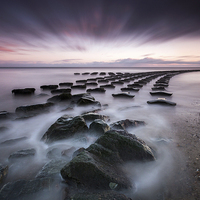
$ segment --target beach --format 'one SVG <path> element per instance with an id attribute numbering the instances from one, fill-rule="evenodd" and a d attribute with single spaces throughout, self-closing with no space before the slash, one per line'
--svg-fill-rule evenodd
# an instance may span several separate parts
<path id="1" fill-rule="evenodd" d="M 132 185 L 134 185 L 133 189 L 118 191 L 129 198 L 141 200 L 142 199 L 165 199 L 169 200 L 176 199 L 182 199 L 187 200 L 192 199 L 196 200 L 200 198 L 200 156 L 199 152 L 200 142 L 200 96 L 199 92 L 200 76 L 200 72 L 195 70 L 190 72 L 185 69 L 172 70 L 163 68 L 162 70 L 153 68 L 145 69 L 114 69 L 110 68 L 98 69 L 84 68 L 48 69 L 1 69 L 0 89 L 1 93 L 0 102 L 0 111 L 6 111 L 12 116 L 0 121 L 1 132 L 0 137 L 0 149 L 1 153 L 0 162 L 3 166 L 8 166 L 8 170 L 5 177 L 1 185 L 1 193 L 6 184 L 22 180 L 30 181 L 35 179 L 42 168 L 50 161 L 55 159 L 46 155 L 54 148 L 60 149 L 54 156 L 60 154 L 60 151 L 70 150 L 65 158 L 59 155 L 59 159 L 65 162 L 65 164 L 70 163 L 73 157 L 73 153 L 82 147 L 86 149 L 98 139 L 97 135 L 88 135 L 81 138 L 66 138 L 51 143 L 51 140 L 42 139 L 44 135 L 56 121 L 64 115 L 68 115 L 74 118 L 88 112 L 94 112 L 104 116 L 109 116 L 109 121 L 106 121 L 107 125 L 111 127 L 113 123 L 128 119 L 146 123 L 145 126 L 133 127 L 128 127 L 126 131 L 131 134 L 136 136 L 148 145 L 155 157 L 155 161 L 148 162 L 132 161 L 122 163 L 122 171 L 125 173 Z M 16 116 L 17 111 L 15 109 L 21 106 L 35 105 L 40 104 L 52 107 L 49 111 L 38 114 L 33 112 L 30 114 Z M 74 100 L 68 104 L 68 101 L 59 103 L 53 97 L 60 94 L 53 94 L 51 89 L 44 90 L 40 87 L 43 85 L 58 85 L 58 89 L 70 89 L 70 95 L 64 97 Z M 159 79 L 169 75 L 169 83 L 165 90 L 170 96 L 156 96 L 150 95 L 154 86 Z M 105 93 L 91 92 L 92 104 L 88 106 L 79 106 L 84 105 L 84 101 L 77 101 L 77 95 L 85 93 L 87 89 L 93 89 L 98 87 L 105 88 Z M 15 152 L 24 149 L 34 149 L 33 157 L 26 160 L 21 159 L 17 160 L 9 160 L 9 157 Z M 28 95 L 18 95 L 12 94 L 12 89 L 35 88 L 34 94 Z M 121 88 L 138 88 L 138 92 L 133 90 L 126 94 L 126 98 L 118 98 L 112 95 L 122 93 Z M 56 174 L 56 184 L 60 184 L 60 191 L 65 190 L 66 186 L 61 177 L 60 170 Z M 148 101 L 154 101 L 158 98 L 168 102 L 175 102 L 175 106 L 158 104 L 149 104 Z M 73 83 L 73 85 L 83 85 L 84 79 L 89 84 L 83 88 L 77 88 L 70 86 L 62 86 L 58 83 Z M 40 192 L 39 198 L 49 199 L 51 194 L 44 190 L 44 192 Z M 5 141 L 22 138 L 14 144 Z M 113 82 L 114 88 L 105 85 Z M 142 82 L 149 81 L 139 88 Z M 108 74 L 112 72 L 115 78 Z M 89 127 L 91 122 L 85 123 Z M 102 79 L 107 81 L 107 83 L 103 83 Z M 62 195 L 57 198 L 64 199 Z M 133 87 L 130 84 L 138 84 Z M 66 200 L 68 195 L 64 195 Z M 184 70 L 184 73 L 178 73 Z M 29 198 L 35 198 L 34 195 Z"/>

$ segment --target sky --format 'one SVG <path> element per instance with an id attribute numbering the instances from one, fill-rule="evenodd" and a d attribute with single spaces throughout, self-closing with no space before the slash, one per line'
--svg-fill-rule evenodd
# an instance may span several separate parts
<path id="1" fill-rule="evenodd" d="M 200 67 L 200 0 L 0 0 L 0 67 L 150 67 Z"/>

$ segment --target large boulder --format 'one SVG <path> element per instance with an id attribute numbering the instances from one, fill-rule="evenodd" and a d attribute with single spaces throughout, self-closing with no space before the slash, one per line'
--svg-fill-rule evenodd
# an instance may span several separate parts
<path id="1" fill-rule="evenodd" d="M 51 126 L 43 136 L 42 139 L 44 142 L 49 143 L 56 141 L 73 137 L 75 134 L 79 134 L 84 133 L 88 130 L 88 128 L 85 121 L 83 117 L 79 116 L 74 117 L 70 117 L 66 115 L 65 115 L 60 118 L 52 125 Z"/>
<path id="2" fill-rule="evenodd" d="M 46 103 L 44 104 L 38 104 L 34 105 L 22 106 L 16 108 L 15 112 L 18 116 L 23 117 L 27 117 L 34 116 L 41 113 L 49 112 L 52 107 L 55 104 L 51 103 Z"/>
<path id="3" fill-rule="evenodd" d="M 129 161 L 150 161 L 155 160 L 154 156 L 149 147 L 145 143 L 140 141 L 137 137 L 131 134 L 125 133 L 127 132 L 108 131 L 98 139 L 95 143 L 91 145 L 86 149 L 81 150 L 67 165 L 62 168 L 61 173 L 64 180 L 68 182 L 72 182 L 77 184 L 77 186 L 102 190 L 121 189 L 126 189 L 132 187 L 131 183 L 124 173 L 121 168 L 121 163 Z"/>

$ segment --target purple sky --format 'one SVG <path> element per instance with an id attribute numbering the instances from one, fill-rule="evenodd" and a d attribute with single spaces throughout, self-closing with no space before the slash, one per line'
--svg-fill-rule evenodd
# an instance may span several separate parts
<path id="1" fill-rule="evenodd" d="M 152 66 L 172 66 L 199 67 L 200 61 L 200 0 L 102 0 L 16 0 L 2 0 L 0 8 L 0 67 L 41 66 L 59 67 L 70 66 L 91 66 L 106 67 L 123 66 L 127 67 Z"/>

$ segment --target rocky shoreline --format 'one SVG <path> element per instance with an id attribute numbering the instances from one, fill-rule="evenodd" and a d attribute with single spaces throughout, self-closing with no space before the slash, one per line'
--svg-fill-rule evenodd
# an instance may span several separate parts
<path id="1" fill-rule="evenodd" d="M 89 112 L 74 116 L 64 114 L 56 120 L 41 137 L 41 141 L 47 145 L 57 142 L 74 138 L 78 140 L 87 141 L 90 135 L 97 138 L 88 148 L 54 148 L 47 152 L 46 156 L 49 160 L 38 172 L 34 179 L 28 180 L 19 180 L 7 183 L 6 176 L 9 172 L 10 165 L 23 159 L 28 161 L 34 157 L 37 152 L 35 148 L 23 149 L 11 153 L 8 158 L 9 164 L 3 162 L 0 166 L 0 199 L 10 200 L 11 199 L 41 199 L 43 192 L 53 194 L 47 199 L 84 200 L 103 199 L 130 200 L 129 194 L 129 190 L 135 191 L 135 183 L 126 174 L 123 169 L 124 164 L 131 162 L 136 163 L 156 162 L 156 149 L 150 147 L 142 140 L 133 134 L 129 132 L 130 129 L 145 126 L 146 122 L 130 119 L 126 119 L 115 122 L 110 120 L 109 116 L 102 115 L 97 112 L 107 108 L 103 105 L 92 96 L 92 92 L 105 94 L 107 88 L 111 89 L 118 85 L 122 85 L 128 83 L 127 87 L 122 86 L 121 90 L 138 92 L 143 86 L 156 79 L 157 80 L 150 94 L 157 96 L 162 98 L 146 102 L 172 106 L 177 104 L 171 101 L 167 101 L 162 97 L 171 95 L 173 93 L 163 92 L 168 86 L 170 79 L 174 76 L 183 73 L 191 72 L 195 70 L 185 70 L 181 71 L 168 71 L 137 73 L 108 73 L 108 77 L 104 72 L 99 73 L 100 77 L 76 81 L 79 85 L 75 85 L 70 82 L 64 82 L 57 85 L 42 85 L 41 89 L 45 91 L 50 91 L 54 96 L 48 98 L 46 103 L 17 107 L 14 114 L 4 111 L 0 111 L 0 120 L 23 120 L 37 116 L 43 113 L 49 113 L 54 107 L 59 105 L 62 110 L 72 110 L 78 107 L 83 107 L 88 109 Z M 21 96 L 34 95 L 35 88 L 12 89 L 13 95 Z M 171 197 L 167 192 L 160 191 L 154 196 L 161 196 L 156 199 L 178 199 L 177 191 L 172 187 Z M 196 191 L 192 193 L 193 199 L 198 199 L 199 195 L 198 191 L 199 187 L 199 168 L 196 166 L 195 179 L 195 185 L 191 191 Z M 20 141 L 27 140 L 26 136 L 19 138 L 15 138 L 1 142 L 1 145 L 12 145 Z M 111 95 L 115 98 L 125 98 L 131 99 L 135 97 L 129 93 L 124 92 Z M 199 157 L 194 149 L 195 164 L 190 163 L 191 158 L 185 162 L 192 164 L 192 171 L 195 165 L 199 164 Z M 70 91 L 79 88 L 91 93 L 83 93 L 72 95 Z M 180 130 L 185 133 L 184 136 L 189 137 L 182 127 L 178 127 L 182 122 L 173 123 L 175 130 Z M 188 167 L 183 167 L 182 173 L 191 169 L 188 163 Z M 187 187 L 183 184 L 179 189 L 183 192 Z M 191 148 L 187 147 L 184 151 L 187 156 Z M 188 183 L 194 179 L 188 180 L 187 176 L 182 176 Z M 2 132 L 7 128 L 1 125 L 0 130 Z M 101 84 L 98 88 L 87 88 Z M 194 137 L 198 137 L 198 130 L 196 130 Z M 90 74 L 97 76 L 98 72 Z M 58 89 L 59 86 L 67 88 Z M 185 140 L 180 139 L 184 145 Z M 179 144 L 177 144 L 178 148 L 182 148 Z M 180 195 L 184 200 L 185 196 Z M 192 199 L 189 194 L 188 199 Z M 195 143 L 196 147 L 200 144 Z M 77 72 L 75 75 L 80 76 Z M 176 134 L 181 138 L 179 133 Z M 87 73 L 81 74 L 86 75 Z"/>

